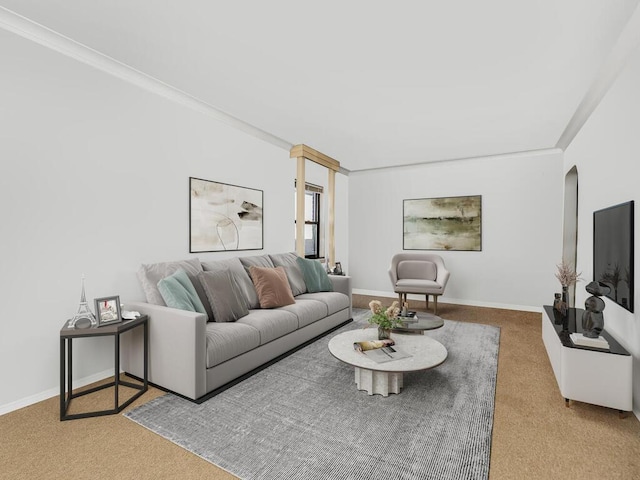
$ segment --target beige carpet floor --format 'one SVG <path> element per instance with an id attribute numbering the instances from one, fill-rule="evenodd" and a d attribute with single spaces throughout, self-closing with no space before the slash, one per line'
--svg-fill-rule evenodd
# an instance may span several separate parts
<path id="1" fill-rule="evenodd" d="M 615 410 L 574 402 L 566 409 L 555 380 L 541 338 L 541 314 L 441 304 L 438 311 L 443 318 L 495 325 L 501 328 L 500 348 L 490 470 L 490 479 L 640 479 L 640 423 L 632 413 L 622 420 Z M 58 397 L 0 416 L 0 479 L 222 479 L 234 477 L 120 415 L 59 422 L 59 402 Z M 108 390 L 72 401 L 73 411 L 112 407 L 112 391 Z M 138 405 L 164 393 L 153 387 L 132 406 Z M 366 308 L 370 298 L 355 295 L 354 306 Z M 411 308 L 419 310 L 425 305 L 411 302 Z"/>

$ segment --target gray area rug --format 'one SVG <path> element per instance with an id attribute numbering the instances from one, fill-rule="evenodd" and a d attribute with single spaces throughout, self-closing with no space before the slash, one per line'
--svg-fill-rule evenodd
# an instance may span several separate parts
<path id="1" fill-rule="evenodd" d="M 244 479 L 488 479 L 499 341 L 499 328 L 485 325 L 446 321 L 443 328 L 426 333 L 448 348 L 448 359 L 433 370 L 405 374 L 403 391 L 399 395 L 371 396 L 355 388 L 353 368 L 335 359 L 329 352 L 327 346 L 329 339 L 340 331 L 363 327 L 369 311 L 354 309 L 354 322 L 300 350 L 200 405 L 170 394 L 159 397 L 129 412 L 125 416 L 193 453 Z"/>

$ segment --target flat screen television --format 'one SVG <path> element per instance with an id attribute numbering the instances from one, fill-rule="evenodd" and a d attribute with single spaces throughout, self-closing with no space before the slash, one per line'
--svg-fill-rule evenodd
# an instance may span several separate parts
<path id="1" fill-rule="evenodd" d="M 634 202 L 631 201 L 593 212 L 593 247 L 593 264 L 594 280 L 606 284 L 611 288 L 611 292 L 606 296 L 630 312 L 634 311 Z"/>

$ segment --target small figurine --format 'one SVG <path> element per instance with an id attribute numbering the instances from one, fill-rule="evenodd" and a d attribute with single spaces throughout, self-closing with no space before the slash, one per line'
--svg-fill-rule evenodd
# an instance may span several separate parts
<path id="1" fill-rule="evenodd" d="M 585 290 L 593 295 L 585 300 L 585 311 L 582 317 L 582 322 L 583 336 L 591 338 L 598 338 L 603 330 L 604 322 L 603 311 L 605 307 L 605 302 L 599 297 L 610 293 L 611 289 L 608 285 L 595 281 L 586 285 Z"/>
<path id="2" fill-rule="evenodd" d="M 561 314 L 562 316 L 566 316 L 567 312 L 567 304 L 561 298 L 561 293 L 555 293 L 554 295 L 554 299 L 553 308 Z"/>

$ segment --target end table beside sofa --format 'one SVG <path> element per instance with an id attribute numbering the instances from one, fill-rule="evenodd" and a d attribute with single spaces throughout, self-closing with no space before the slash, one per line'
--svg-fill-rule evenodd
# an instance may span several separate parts
<path id="1" fill-rule="evenodd" d="M 148 316 L 142 316 L 136 319 L 101 327 L 83 328 L 68 328 L 69 321 L 66 321 L 60 331 L 60 421 L 114 414 L 120 412 L 147 391 L 148 387 L 148 357 L 147 353 L 148 347 Z M 103 336 L 114 336 L 114 381 L 86 390 L 74 393 L 72 380 L 73 344 L 73 339 L 100 337 Z M 142 327 L 142 354 L 140 359 L 142 371 L 141 384 L 120 380 L 120 339 L 122 334 L 134 330 L 141 330 L 137 327 Z M 72 399 L 93 393 L 109 387 L 114 387 L 114 409 L 70 414 L 68 412 Z M 138 391 L 121 404 L 119 398 L 119 389 L 121 385 Z"/>

